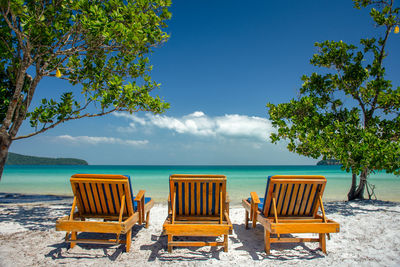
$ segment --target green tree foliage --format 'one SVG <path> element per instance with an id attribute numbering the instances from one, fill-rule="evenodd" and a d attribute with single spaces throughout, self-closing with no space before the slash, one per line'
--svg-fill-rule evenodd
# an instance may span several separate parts
<path id="1" fill-rule="evenodd" d="M 159 86 L 149 75 L 152 67 L 149 63 L 148 55 L 153 49 L 166 41 L 169 36 L 162 30 L 167 26 L 165 22 L 171 15 L 168 9 L 171 0 L 139 0 L 135 1 L 117 0 L 104 1 L 96 0 L 14 0 L 10 1 L 0 0 L 0 135 L 0 178 L 11 142 L 36 135 L 67 121 L 87 117 L 101 116 L 116 111 L 126 111 L 130 112 L 145 111 L 160 113 L 170 106 L 158 97 L 151 96 L 150 92 Z M 78 85 L 81 92 L 76 95 L 71 89 L 53 88 L 61 93 L 60 99 L 43 99 L 40 105 L 30 109 L 32 98 L 39 83 L 44 77 L 56 77 L 69 81 L 71 87 Z M 35 128 L 32 133 L 22 136 L 16 136 L 24 119 L 29 119 L 31 126 Z"/>
<path id="2" fill-rule="evenodd" d="M 390 80 L 385 79 L 385 69 L 383 62 L 387 56 L 386 47 L 390 34 L 399 24 L 399 8 L 393 6 L 393 1 L 353 0 L 356 8 L 372 6 L 370 14 L 377 26 L 383 29 L 383 36 L 379 38 L 368 38 L 360 40 L 360 48 L 343 42 L 329 41 L 314 44 L 318 49 L 318 53 L 314 55 L 310 62 L 314 66 L 324 68 L 323 74 L 313 73 L 309 76 L 302 76 L 303 84 L 298 98 L 286 103 L 276 105 L 269 103 L 267 105 L 270 119 L 278 131 L 270 136 L 272 142 L 276 143 L 280 140 L 288 140 L 287 148 L 291 151 L 307 157 L 339 160 L 345 170 L 352 173 L 352 183 L 347 199 L 364 199 L 364 191 L 366 187 L 370 198 L 372 194 L 368 189 L 367 177 L 372 171 L 384 170 L 389 173 L 400 174 L 400 145 L 399 141 L 400 133 L 400 87 L 394 89 Z"/>

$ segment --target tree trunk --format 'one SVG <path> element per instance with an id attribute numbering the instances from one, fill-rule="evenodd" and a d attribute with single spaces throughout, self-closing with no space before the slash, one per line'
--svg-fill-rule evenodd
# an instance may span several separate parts
<path id="1" fill-rule="evenodd" d="M 348 201 L 354 200 L 357 199 L 363 200 L 364 198 L 364 193 L 367 183 L 367 176 L 368 172 L 365 168 L 365 170 L 361 172 L 360 177 L 360 182 L 357 187 L 356 184 L 357 175 L 355 174 L 352 175 L 352 184 L 348 194 Z"/>
<path id="2" fill-rule="evenodd" d="M 6 132 L 1 132 L 0 135 L 0 181 L 1 179 L 5 165 L 7 159 L 8 153 L 8 151 L 12 142 L 11 136 Z"/>
<path id="3" fill-rule="evenodd" d="M 352 176 L 352 180 L 351 187 L 348 193 L 348 200 L 350 201 L 355 199 L 354 195 L 355 195 L 357 180 L 357 175 L 353 173 Z"/>

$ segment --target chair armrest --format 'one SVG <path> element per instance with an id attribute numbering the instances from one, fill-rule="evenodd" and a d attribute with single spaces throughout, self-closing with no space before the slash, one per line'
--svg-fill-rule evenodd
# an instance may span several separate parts
<path id="1" fill-rule="evenodd" d="M 141 224 L 143 223 L 145 218 L 144 211 L 144 207 L 145 203 L 144 198 L 145 194 L 145 190 L 140 190 L 136 197 L 134 201 L 136 201 L 138 205 L 139 219 L 139 224 Z"/>
<path id="2" fill-rule="evenodd" d="M 145 190 L 140 190 L 138 194 L 137 195 L 134 200 L 136 201 L 140 201 L 144 196 L 145 194 Z"/>
<path id="3" fill-rule="evenodd" d="M 232 225 L 229 215 L 225 210 L 224 215 L 224 216 L 226 220 L 229 225 Z"/>
<path id="4" fill-rule="evenodd" d="M 259 198 L 256 192 L 251 192 L 250 194 L 252 202 L 255 204 L 259 204 L 260 202 Z"/>
<path id="5" fill-rule="evenodd" d="M 251 204 L 250 214 L 250 218 L 252 221 L 252 227 L 254 228 L 256 227 L 257 217 L 258 203 L 259 205 L 260 201 L 256 192 L 252 192 L 250 193 L 251 197 L 251 201 L 250 206 Z"/>
<path id="6" fill-rule="evenodd" d="M 226 209 L 228 215 L 229 215 L 230 203 L 230 199 L 228 193 L 226 193 L 225 209 Z"/>

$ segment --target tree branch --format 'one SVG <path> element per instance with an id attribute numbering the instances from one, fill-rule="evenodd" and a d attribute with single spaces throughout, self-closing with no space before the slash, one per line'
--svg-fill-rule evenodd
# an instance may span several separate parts
<path id="1" fill-rule="evenodd" d="M 26 138 L 31 137 L 44 132 L 55 127 L 56 126 L 67 121 L 79 119 L 84 118 L 89 118 L 103 116 L 111 113 L 117 111 L 127 111 L 127 109 L 118 107 L 108 111 L 95 114 L 90 114 L 88 113 L 80 116 L 72 117 L 67 118 L 59 121 L 49 126 L 45 127 L 38 131 L 31 133 L 27 135 L 20 136 L 12 138 L 13 141 L 22 139 Z M 143 111 L 145 110 L 139 109 L 138 109 L 134 112 Z"/>

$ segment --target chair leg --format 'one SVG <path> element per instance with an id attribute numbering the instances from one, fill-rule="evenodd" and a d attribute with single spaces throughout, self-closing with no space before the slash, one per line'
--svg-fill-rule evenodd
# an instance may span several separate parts
<path id="1" fill-rule="evenodd" d="M 143 221 L 142 220 L 142 209 L 141 205 L 142 207 L 142 203 L 143 202 L 139 201 L 137 203 L 138 207 L 137 205 L 137 209 L 139 212 L 139 219 L 138 221 L 139 225 L 142 225 Z"/>
<path id="2" fill-rule="evenodd" d="M 129 252 L 130 250 L 131 244 L 132 234 L 132 230 L 129 230 L 126 234 L 126 252 Z"/>
<path id="3" fill-rule="evenodd" d="M 326 238 L 324 233 L 321 234 L 320 232 L 319 237 L 319 242 L 320 248 L 324 254 L 328 254 L 326 252 Z"/>
<path id="4" fill-rule="evenodd" d="M 228 252 L 228 235 L 224 235 L 224 252 Z"/>
<path id="5" fill-rule="evenodd" d="M 148 228 L 149 224 L 149 220 L 150 212 L 149 210 L 146 215 L 145 226 L 145 228 Z"/>
<path id="6" fill-rule="evenodd" d="M 171 253 L 172 251 L 172 245 L 170 245 L 170 242 L 174 241 L 173 240 L 173 235 L 168 235 L 168 252 Z"/>
<path id="7" fill-rule="evenodd" d="M 265 250 L 266 254 L 270 254 L 270 244 L 271 246 L 270 237 L 270 232 L 268 231 L 264 228 L 264 240 Z"/>
<path id="8" fill-rule="evenodd" d="M 77 232 L 71 232 L 71 241 L 74 240 L 78 239 L 77 238 Z M 76 244 L 76 242 L 70 242 L 70 248 L 73 248 Z"/>
<path id="9" fill-rule="evenodd" d="M 245 228 L 248 229 L 249 214 L 249 213 L 246 209 L 245 214 Z"/>
<path id="10" fill-rule="evenodd" d="M 253 211 L 252 218 L 251 217 L 252 223 L 252 228 L 256 228 L 257 219 L 256 218 L 256 213 L 257 212 Z"/>

